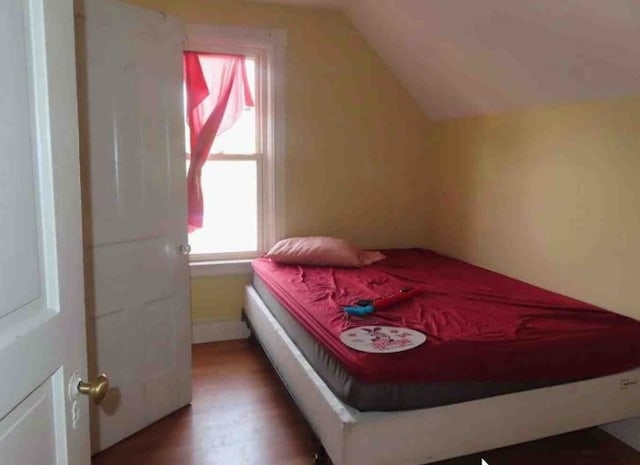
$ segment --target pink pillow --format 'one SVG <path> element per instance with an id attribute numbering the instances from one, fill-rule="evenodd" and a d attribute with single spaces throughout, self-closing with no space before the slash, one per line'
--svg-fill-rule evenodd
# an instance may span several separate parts
<path id="1" fill-rule="evenodd" d="M 265 256 L 276 262 L 284 264 L 347 267 L 358 267 L 368 265 L 386 257 L 379 252 L 369 252 L 361 251 L 346 241 L 338 238 L 318 236 L 319 237 L 300 237 L 284 239 L 275 244 Z"/>
<path id="2" fill-rule="evenodd" d="M 367 266 L 382 260 L 387 257 L 379 251 L 360 251 L 359 256 L 359 260 L 362 266 Z"/>

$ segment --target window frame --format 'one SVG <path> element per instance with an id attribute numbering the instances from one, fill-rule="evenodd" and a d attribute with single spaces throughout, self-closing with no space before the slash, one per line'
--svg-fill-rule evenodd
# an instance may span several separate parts
<path id="1" fill-rule="evenodd" d="M 256 150 L 256 154 L 210 154 L 208 160 L 220 161 L 233 160 L 256 161 L 258 198 L 257 241 L 258 251 L 193 254 L 189 256 L 192 272 L 197 269 L 196 275 L 221 274 L 220 270 L 227 269 L 237 271 L 239 266 L 262 254 L 281 238 L 284 227 L 284 198 L 283 165 L 285 141 L 284 114 L 284 55 L 286 43 L 286 31 L 201 25 L 185 25 L 185 33 L 184 50 L 206 53 L 214 53 L 244 55 L 255 60 L 256 78 Z"/>

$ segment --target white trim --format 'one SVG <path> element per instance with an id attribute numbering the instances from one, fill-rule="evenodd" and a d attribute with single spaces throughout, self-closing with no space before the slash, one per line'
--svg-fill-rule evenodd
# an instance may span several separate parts
<path id="1" fill-rule="evenodd" d="M 640 415 L 639 385 L 632 382 L 640 379 L 640 369 L 598 378 L 438 407 L 414 410 L 390 412 L 360 412 L 342 403 L 319 377 L 271 313 L 251 285 L 246 287 L 245 313 L 256 336 L 303 413 L 321 441 L 335 465 L 418 465 L 505 446 L 615 421 Z"/>
<path id="2" fill-rule="evenodd" d="M 258 90 L 257 98 L 261 103 L 260 145 L 259 150 L 260 154 L 255 155 L 259 169 L 258 187 L 260 192 L 260 197 L 258 217 L 260 227 L 258 233 L 258 255 L 268 250 L 274 243 L 283 238 L 286 227 L 284 175 L 286 144 L 285 83 L 285 53 L 287 41 L 287 31 L 282 29 L 265 29 L 217 26 L 206 24 L 186 24 L 185 29 L 184 49 L 194 51 L 242 54 L 255 57 L 258 73 L 256 82 Z M 194 262 L 209 257 L 193 255 Z M 234 256 L 228 258 L 246 258 L 241 256 Z"/>
<path id="3" fill-rule="evenodd" d="M 265 252 L 278 241 L 284 238 L 286 227 L 286 203 L 285 180 L 286 146 L 286 102 L 285 98 L 286 92 L 285 53 L 286 31 L 280 31 L 276 34 L 279 45 L 274 48 L 271 62 L 272 68 L 270 74 L 273 81 L 271 87 L 273 91 L 272 128 L 273 135 L 272 140 L 274 144 L 272 151 L 273 159 L 269 166 L 273 169 L 270 175 L 274 193 L 272 203 L 269 207 L 273 221 L 269 235 L 272 242 L 263 244 L 263 251 Z"/>
<path id="4" fill-rule="evenodd" d="M 198 254 L 190 252 L 190 262 L 195 264 L 204 262 L 207 263 L 216 263 L 232 261 L 252 260 L 262 255 L 256 250 L 252 251 L 235 252 L 215 253 L 200 253 Z"/>
<path id="5" fill-rule="evenodd" d="M 198 277 L 245 274 L 250 274 L 252 270 L 251 265 L 251 260 L 226 260 L 224 261 L 194 261 L 189 263 L 190 275 L 192 277 Z"/>
<path id="6" fill-rule="evenodd" d="M 250 333 L 245 323 L 240 320 L 228 320 L 224 321 L 211 321 L 195 323 L 192 324 L 192 343 L 195 344 L 231 340 L 244 339 L 248 338 Z"/>

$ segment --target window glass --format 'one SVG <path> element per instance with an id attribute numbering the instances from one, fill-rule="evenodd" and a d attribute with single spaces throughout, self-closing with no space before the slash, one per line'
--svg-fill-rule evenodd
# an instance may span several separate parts
<path id="1" fill-rule="evenodd" d="M 191 254 L 202 254 L 247 252 L 256 251 L 258 247 L 258 225 L 257 164 L 256 160 L 236 161 L 229 161 L 211 160 L 205 163 L 202 172 L 202 185 L 205 208 L 203 222 L 203 228 L 195 231 L 189 235 L 189 243 L 192 249 Z"/>
<path id="2" fill-rule="evenodd" d="M 258 151 L 256 135 L 256 106 L 245 108 L 242 116 L 233 126 L 223 133 L 217 136 L 212 146 L 210 153 L 213 154 L 219 153 L 226 154 L 254 154 Z M 255 60 L 246 57 L 245 62 L 251 94 L 254 98 L 254 102 L 257 101 L 255 89 Z"/>
<path id="3" fill-rule="evenodd" d="M 256 108 L 258 101 L 255 85 L 256 81 L 256 63 L 254 59 L 247 57 L 245 63 L 250 90 L 254 100 L 255 106 L 245 108 L 243 114 L 237 122 L 230 128 L 216 137 L 210 151 L 210 154 L 219 154 L 248 155 L 258 153 L 257 132 L 257 115 Z M 185 119 L 185 149 L 186 153 L 190 152 L 189 142 L 190 138 L 190 131 L 187 123 Z M 184 105 L 186 110 L 186 90 L 184 93 Z"/>

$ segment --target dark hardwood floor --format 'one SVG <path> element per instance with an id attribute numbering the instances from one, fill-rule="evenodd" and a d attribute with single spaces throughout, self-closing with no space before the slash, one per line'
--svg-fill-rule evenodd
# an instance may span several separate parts
<path id="1" fill-rule="evenodd" d="M 94 457 L 92 465 L 311 465 L 313 453 L 316 447 L 313 433 L 291 400 L 260 348 L 245 341 L 228 342 L 196 345 L 193 350 L 193 401 L 191 406 L 182 409 Z M 602 431 L 595 428 L 442 462 L 437 465 L 479 465 L 482 457 L 490 465 L 640 465 L 640 454 Z"/>

